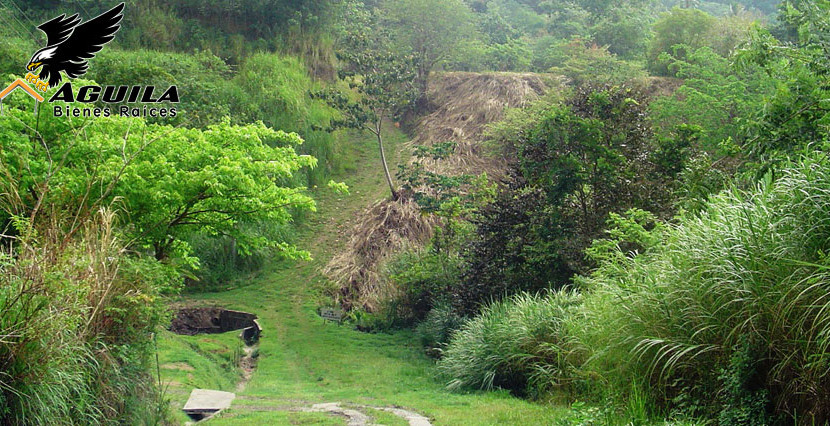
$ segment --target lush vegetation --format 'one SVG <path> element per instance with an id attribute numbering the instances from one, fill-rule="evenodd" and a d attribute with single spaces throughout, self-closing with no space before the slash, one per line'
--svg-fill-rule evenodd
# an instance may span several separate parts
<path id="1" fill-rule="evenodd" d="M 121 396 L 152 392 L 145 372 L 151 347 L 147 338 L 167 316 L 162 294 L 174 294 L 181 286 L 181 275 L 199 264 L 188 241 L 196 235 L 225 235 L 237 241 L 240 252 L 272 247 L 287 256 L 308 256 L 278 236 L 254 232 L 238 223 L 268 222 L 277 226 L 290 222 L 297 211 L 314 210 L 314 201 L 292 182 L 295 171 L 315 165 L 315 158 L 297 154 L 293 148 L 302 142 L 299 136 L 267 128 L 262 124 L 234 126 L 226 122 L 201 130 L 146 123 L 142 118 L 109 117 L 89 120 L 33 115 L 22 95 L 13 96 L 2 116 L 2 166 L 4 249 L 3 317 L 4 411 L 18 422 L 48 422 L 55 417 L 79 418 L 93 423 L 126 415 L 142 406 L 139 400 L 127 408 Z"/>
<path id="2" fill-rule="evenodd" d="M 476 204 L 468 192 L 455 193 L 458 182 L 433 173 L 413 186 L 420 204 L 443 222 L 427 248 L 403 252 L 388 265 L 387 280 L 401 290 L 380 309 L 380 327 L 414 324 L 450 389 L 508 389 L 518 395 L 537 398 L 562 397 L 594 401 L 607 407 L 584 415 L 598 420 L 612 412 L 635 421 L 710 419 L 722 424 L 822 423 L 828 419 L 823 403 L 826 349 L 822 345 L 826 283 L 826 138 L 823 77 L 828 6 L 804 2 L 785 2 L 775 23 L 759 14 L 770 6 L 758 3 L 756 11 L 734 6 L 721 16 L 711 14 L 719 7 L 685 3 L 635 24 L 613 22 L 614 8 L 585 2 L 582 8 L 584 32 L 548 51 L 547 60 L 503 67 L 447 60 L 444 67 L 528 70 L 537 62 L 568 77 L 572 87 L 564 96 L 548 97 L 492 126 L 489 135 L 494 152 L 512 160 L 495 196 Z M 504 14 L 481 22 L 484 45 L 499 38 L 494 28 L 516 30 L 497 1 L 470 4 L 475 14 Z M 558 29 L 540 18 L 534 34 L 513 32 L 513 40 L 552 37 Z M 626 24 L 641 31 L 650 20 L 652 32 L 639 38 L 623 31 Z M 631 36 L 606 42 L 601 31 L 609 25 L 616 37 Z M 524 23 L 528 23 L 533 6 L 528 1 Z M 440 202 L 420 194 L 444 194 Z"/>
<path id="3" fill-rule="evenodd" d="M 12 424 L 170 422 L 168 386 L 178 404 L 190 385 L 235 389 L 242 346 L 229 334 L 211 338 L 175 336 L 165 331 L 170 303 L 182 293 L 231 290 L 189 297 L 259 311 L 278 337 L 255 350 L 262 373 L 247 392 L 266 405 L 292 400 L 346 399 L 355 404 L 410 404 L 445 422 L 592 423 L 824 424 L 830 420 L 828 281 L 830 242 L 830 146 L 828 98 L 830 7 L 826 1 L 486 0 L 140 1 L 130 4 L 119 36 L 95 57 L 75 88 L 85 84 L 177 86 L 181 96 L 175 117 L 55 117 L 53 106 L 91 110 L 105 103 L 41 104 L 36 115 L 23 92 L 4 98 L 0 133 L 0 419 Z M 517 107 L 472 136 L 467 123 L 496 115 L 442 110 L 439 78 L 533 73 L 545 90 L 526 86 Z M 35 25 L 63 12 L 91 17 L 109 8 L 97 1 L 15 3 L 0 4 L 0 74 L 10 81 L 24 73 L 25 60 L 44 43 Z M 349 276 L 372 282 L 373 303 L 356 303 L 348 288 L 320 278 L 318 271 L 348 243 L 370 251 L 377 270 L 349 269 Z M 362 331 L 392 333 L 366 335 L 314 321 L 315 306 L 344 306 L 346 321 Z M 249 412 L 225 421 L 322 421 L 320 413 Z M 462 118 L 445 124 L 446 141 L 427 138 L 437 110 Z M 364 221 L 363 231 L 342 239 L 347 223 Z M 370 350 L 383 370 L 365 361 Z"/>

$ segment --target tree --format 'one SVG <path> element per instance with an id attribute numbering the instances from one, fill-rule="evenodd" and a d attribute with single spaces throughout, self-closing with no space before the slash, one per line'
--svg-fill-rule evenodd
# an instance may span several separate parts
<path id="1" fill-rule="evenodd" d="M 393 35 L 399 49 L 410 52 L 415 57 L 417 66 L 416 77 L 417 84 L 422 100 L 426 97 L 429 75 L 437 64 L 447 59 L 456 49 L 461 42 L 470 39 L 475 33 L 473 13 L 462 0 L 388 0 L 383 4 L 384 16 L 387 21 L 386 27 L 394 29 Z"/>
<path id="2" fill-rule="evenodd" d="M 802 0 L 792 0 L 782 3 L 779 19 L 787 31 L 795 37 L 792 42 L 778 42 L 767 29 L 757 28 L 751 33 L 750 44 L 736 54 L 736 62 L 741 70 L 760 66 L 776 83 L 774 93 L 765 99 L 763 106 L 755 117 L 751 117 L 747 126 L 749 133 L 745 148 L 759 175 L 786 163 L 794 154 L 817 149 L 827 150 L 829 140 L 830 106 L 827 102 L 830 92 L 828 87 L 830 40 L 827 36 L 830 31 L 830 3 Z"/>
<path id="3" fill-rule="evenodd" d="M 349 17 L 349 22 L 344 30 L 341 48 L 337 53 L 339 59 L 344 63 L 344 67 L 338 71 L 338 77 L 356 92 L 356 101 L 349 95 L 332 88 L 311 93 L 312 98 L 323 100 L 341 113 L 341 117 L 331 120 L 328 130 L 332 131 L 339 128 L 348 128 L 368 130 L 376 136 L 384 173 L 393 199 L 398 199 L 398 193 L 388 168 L 383 143 L 383 122 L 388 116 L 395 117 L 403 113 L 417 97 L 414 68 L 415 59 L 411 56 L 397 53 L 390 48 L 390 41 L 387 33 L 380 30 L 373 31 L 369 28 L 376 28 L 376 17 L 361 7 L 355 7 Z"/>
<path id="4" fill-rule="evenodd" d="M 14 190 L 19 196 L 21 208 L 12 215 L 35 218 L 41 210 L 49 209 L 71 213 L 80 219 L 64 223 L 66 239 L 71 239 L 79 230 L 80 224 L 102 207 L 114 204 L 123 209 L 128 219 L 126 225 L 133 249 L 150 249 L 160 261 L 173 255 L 187 256 L 191 253 L 186 239 L 194 233 L 229 236 L 238 240 L 241 251 L 264 247 L 276 247 L 292 257 L 306 255 L 284 241 L 267 239 L 236 225 L 241 221 L 269 221 L 284 223 L 291 221 L 293 211 L 314 210 L 314 201 L 299 187 L 289 185 L 298 169 L 316 166 L 316 158 L 297 154 L 293 147 L 303 142 L 297 134 L 269 129 L 261 123 L 235 127 L 226 122 L 200 130 L 148 124 L 141 118 L 102 117 L 84 122 L 42 114 L 39 121 L 28 111 L 10 107 L 0 118 L 0 191 Z M 72 107 L 85 108 L 82 104 L 68 104 Z M 51 110 L 48 104 L 40 107 Z"/>
<path id="5" fill-rule="evenodd" d="M 648 50 L 647 59 L 649 70 L 658 75 L 671 75 L 666 63 L 660 61 L 660 55 L 664 53 L 671 53 L 678 59 L 685 59 L 686 55 L 683 51 L 675 48 L 675 46 L 682 45 L 694 50 L 705 45 L 711 28 L 715 25 L 716 19 L 706 13 L 696 9 L 685 9 L 675 8 L 663 15 L 654 26 L 655 33 Z"/>
<path id="6" fill-rule="evenodd" d="M 630 58 L 639 57 L 644 50 L 648 30 L 652 21 L 652 14 L 649 9 L 622 4 L 609 11 L 606 15 L 596 21 L 590 31 L 594 41 L 601 46 L 607 46 L 609 51 L 614 54 Z"/>
<path id="7" fill-rule="evenodd" d="M 647 101 L 643 94 L 629 88 L 607 85 L 579 87 L 566 103 L 549 107 L 529 129 L 520 129 L 517 163 L 513 167 L 511 177 L 494 202 L 480 210 L 474 221 L 477 226 L 477 236 L 468 246 L 465 254 L 466 266 L 464 277 L 454 291 L 456 308 L 465 313 L 474 313 L 481 303 L 512 293 L 564 286 L 575 273 L 587 273 L 593 264 L 583 254 L 594 239 L 601 236 L 610 213 L 623 211 L 636 207 L 666 218 L 671 214 L 673 183 L 685 160 L 683 153 L 676 153 L 671 143 L 656 144 L 647 116 Z"/>

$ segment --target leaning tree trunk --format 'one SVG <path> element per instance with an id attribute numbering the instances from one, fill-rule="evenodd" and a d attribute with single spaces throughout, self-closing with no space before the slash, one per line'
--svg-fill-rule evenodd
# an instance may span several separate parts
<path id="1" fill-rule="evenodd" d="M 382 120 L 378 120 L 376 124 L 375 133 L 376 134 L 379 148 L 380 156 L 385 175 L 386 180 L 390 189 L 393 201 L 398 199 L 398 194 L 395 188 L 387 163 L 385 155 L 385 151 L 383 145 L 381 131 Z"/>

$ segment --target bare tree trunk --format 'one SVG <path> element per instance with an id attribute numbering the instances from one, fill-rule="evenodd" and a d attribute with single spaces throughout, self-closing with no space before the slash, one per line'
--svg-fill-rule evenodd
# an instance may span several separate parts
<path id="1" fill-rule="evenodd" d="M 389 171 L 385 155 L 385 151 L 383 145 L 381 133 L 381 129 L 382 119 L 379 119 L 376 124 L 375 133 L 377 137 L 381 161 L 384 169 L 385 177 L 389 186 L 393 200 L 398 200 L 398 194 L 396 190 Z"/>

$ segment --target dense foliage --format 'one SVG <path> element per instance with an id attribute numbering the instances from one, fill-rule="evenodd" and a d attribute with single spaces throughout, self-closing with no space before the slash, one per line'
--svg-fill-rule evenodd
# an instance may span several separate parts
<path id="1" fill-rule="evenodd" d="M 423 247 L 400 243 L 401 253 L 379 255 L 380 304 L 350 312 L 360 329 L 414 328 L 450 389 L 506 389 L 521 397 L 597 403 L 637 424 L 658 421 L 734 424 L 824 424 L 830 420 L 828 273 L 830 230 L 829 96 L 830 8 L 827 1 L 717 0 L 362 0 L 140 1 L 132 4 L 119 37 L 93 60 L 87 78 L 102 84 L 177 85 L 183 96 L 176 119 L 115 118 L 77 119 L 32 113 L 20 92 L 5 99 L 0 130 L 0 416 L 14 423 L 42 423 L 59 417 L 87 423 L 163 420 L 165 403 L 147 373 L 152 347 L 147 336 L 165 322 L 164 296 L 178 292 L 185 280 L 195 289 L 215 288 L 275 257 L 308 258 L 308 253 L 291 244 L 292 223 L 315 209 L 307 190 L 341 169 L 340 128 L 369 130 L 376 138 L 391 197 L 384 212 L 408 202 L 401 219 L 423 226 Z M 435 140 L 418 147 L 393 180 L 385 158 L 384 137 L 391 123 L 407 125 L 435 110 L 429 81 L 443 70 L 550 73 L 553 90 L 490 127 L 481 146 L 453 122 L 446 133 L 466 140 Z M 93 17 L 108 5 L 85 0 L 68 4 L 49 0 L 1 9 L 0 72 L 20 75 L 25 60 L 41 43 L 34 24 L 66 11 Z M 491 151 L 497 182 L 440 165 L 464 144 Z M 586 414 L 583 425 L 608 420 Z M 378 240 L 367 238 L 361 244 L 378 248 Z"/>
<path id="2" fill-rule="evenodd" d="M 826 366 L 828 351 L 823 338 L 829 320 L 826 310 L 828 283 L 826 257 L 830 219 L 827 196 L 830 180 L 828 160 L 822 153 L 781 170 L 782 177 L 773 183 L 768 179 L 751 191 L 731 190 L 714 197 L 701 214 L 681 217 L 677 226 L 666 229 L 655 245 L 637 257 L 618 256 L 605 264 L 583 283 L 591 292 L 586 297 L 583 341 L 596 352 L 590 368 L 597 368 L 617 386 L 624 388 L 635 378 L 646 381 L 657 402 L 672 405 L 683 395 L 705 414 L 719 413 L 721 420 L 751 416 L 760 424 L 771 424 L 775 415 L 796 415 L 820 424 L 828 420 Z"/>
<path id="3" fill-rule="evenodd" d="M 583 251 L 600 235 L 609 213 L 637 207 L 662 215 L 670 213 L 672 182 L 683 167 L 684 155 L 674 155 L 683 139 L 658 144 L 646 119 L 647 100 L 634 90 L 615 87 L 585 87 L 577 90 L 568 101 L 545 112 L 520 141 L 514 176 L 492 205 L 482 208 L 476 220 L 477 234 L 466 254 L 468 264 L 457 302 L 467 314 L 493 298 L 523 290 L 532 291 L 565 284 L 574 273 L 587 271 L 591 264 L 584 259 Z"/>
<path id="4" fill-rule="evenodd" d="M 130 237 L 136 247 L 150 248 L 157 259 L 165 259 L 173 252 L 179 255 L 189 255 L 185 240 L 189 234 L 227 235 L 239 239 L 242 250 L 275 243 L 257 235 L 248 235 L 235 225 L 241 220 L 286 222 L 291 220 L 291 209 L 313 209 L 313 201 L 298 188 L 280 186 L 278 182 L 291 182 L 293 174 L 302 167 L 313 167 L 317 161 L 312 157 L 298 155 L 293 148 L 303 142 L 297 135 L 269 129 L 261 124 L 244 126 L 214 125 L 202 130 L 147 124 L 141 119 L 115 117 L 86 121 L 49 117 L 42 120 L 23 110 L 13 109 L 0 118 L 8 135 L 2 141 L 3 162 L 9 176 L 15 179 L 21 208 L 14 214 L 32 216 L 43 206 L 79 211 L 87 216 L 100 206 L 118 201 L 130 216 Z M 52 186 L 61 188 L 60 192 L 43 194 L 37 190 Z M 26 128 L 37 130 L 35 145 Z M 69 236 L 76 231 L 70 227 Z"/>
<path id="5" fill-rule="evenodd" d="M 567 386 L 572 379 L 576 369 L 581 363 L 579 351 L 572 347 L 572 334 L 566 331 L 566 324 L 579 309 L 581 296 L 575 292 L 561 291 L 542 296 L 522 294 L 489 305 L 477 316 L 463 325 L 453 337 L 452 342 L 443 352 L 444 357 L 438 364 L 439 371 L 448 377 L 450 389 L 476 388 L 481 389 L 505 388 L 524 395 L 541 396 L 554 387 Z"/>
<path id="6" fill-rule="evenodd" d="M 313 62 L 330 63 L 324 66 L 331 69 L 329 48 L 325 47 L 328 30 L 339 19 L 342 2 L 334 0 L 321 0 L 310 2 L 291 0 L 272 0 L 229 2 L 218 0 L 179 0 L 173 1 L 141 0 L 128 3 L 123 33 L 118 36 L 116 43 L 130 49 L 140 48 L 184 52 L 196 50 L 209 50 L 228 60 L 237 63 L 250 54 L 263 50 L 297 53 L 307 57 Z M 17 19 L 39 23 L 60 13 L 79 13 L 93 17 L 113 6 L 109 3 L 84 0 L 66 4 L 52 0 L 39 2 L 21 3 L 22 15 Z"/>
<path id="7" fill-rule="evenodd" d="M 32 113 L 28 96 L 18 92 L 6 98 L 0 121 L 0 217 L 2 229 L 0 300 L 0 351 L 2 355 L 0 409 L 4 418 L 23 424 L 51 423 L 55 418 L 67 418 L 82 423 L 116 422 L 133 417 L 152 424 L 165 418 L 166 404 L 148 372 L 153 342 L 147 338 L 168 319 L 163 294 L 175 294 L 181 287 L 182 275 L 200 264 L 188 242 L 196 237 L 224 235 L 234 240 L 240 252 L 269 247 L 288 256 L 307 256 L 277 235 L 269 236 L 243 224 L 261 222 L 277 224 L 290 222 L 297 213 L 314 209 L 314 202 L 292 178 L 301 168 L 315 166 L 316 158 L 294 152 L 302 140 L 297 134 L 273 130 L 260 123 L 240 127 L 224 122 L 200 129 L 148 123 L 141 118 L 101 117 L 94 120 Z M 68 106 L 86 109 L 91 106 L 75 103 Z M 51 103 L 39 105 L 51 113 Z"/>
<path id="8" fill-rule="evenodd" d="M 491 240 L 490 255 L 464 265 L 462 285 L 497 291 L 484 297 L 498 299 L 541 277 L 529 290 L 566 285 L 567 279 L 551 279 L 546 265 L 567 260 L 583 298 L 573 312 L 543 316 L 562 325 L 544 335 L 555 340 L 548 346 L 512 351 L 507 339 L 523 339 L 528 328 L 511 320 L 511 312 L 525 312 L 524 321 L 535 317 L 527 295 L 500 299 L 485 307 L 460 311 L 474 316 L 451 334 L 439 364 L 451 387 L 486 388 L 495 385 L 520 392 L 539 388 L 539 372 L 552 371 L 541 384 L 569 392 L 576 390 L 582 396 L 605 397 L 635 422 L 654 417 L 714 419 L 721 424 L 789 424 L 793 422 L 823 423 L 827 421 L 823 330 L 826 325 L 826 268 L 828 168 L 824 103 L 826 72 L 827 5 L 808 2 L 786 2 L 774 31 L 788 35 L 780 42 L 762 27 L 751 28 L 744 14 L 719 19 L 695 10 L 673 9 L 657 21 L 648 59 L 651 72 L 681 78 L 676 90 L 647 99 L 627 95 L 617 102 L 600 88 L 577 87 L 571 99 L 546 109 L 534 107 L 495 127 L 491 135 L 518 158 L 516 172 L 495 201 L 478 212 L 475 244 Z M 441 307 L 423 325 L 448 324 L 445 308 Z M 628 129 L 639 129 L 640 138 L 615 144 L 598 142 L 631 139 Z M 561 354 L 539 366 L 534 363 L 551 353 Z M 471 273 L 493 270 L 495 278 Z M 502 337 L 499 327 L 512 327 Z"/>

